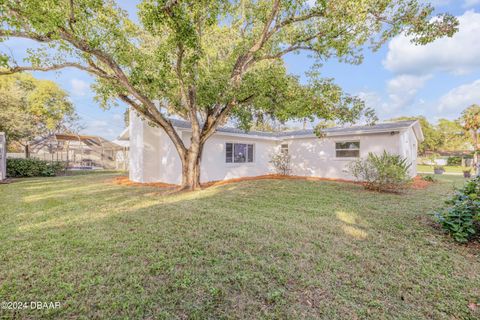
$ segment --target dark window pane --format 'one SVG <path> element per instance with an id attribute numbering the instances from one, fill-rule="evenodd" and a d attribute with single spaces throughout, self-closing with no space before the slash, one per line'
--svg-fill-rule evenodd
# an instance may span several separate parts
<path id="1" fill-rule="evenodd" d="M 247 146 L 246 144 L 234 144 L 234 162 L 237 163 L 242 163 L 246 162 Z"/>
<path id="2" fill-rule="evenodd" d="M 283 153 L 288 154 L 288 144 L 282 144 L 281 147 L 281 152 Z"/>
<path id="3" fill-rule="evenodd" d="M 228 163 L 232 163 L 233 157 L 233 144 L 231 143 L 226 143 L 226 162 Z"/>
<path id="4" fill-rule="evenodd" d="M 360 147 L 360 142 L 356 141 L 358 142 L 337 142 L 336 145 L 336 149 L 359 149 Z"/>
<path id="5" fill-rule="evenodd" d="M 336 157 L 359 157 L 359 150 L 337 150 L 336 153 Z"/>
<path id="6" fill-rule="evenodd" d="M 248 147 L 248 151 L 247 156 L 248 154 L 248 161 L 246 162 L 253 162 L 254 154 L 254 149 L 253 144 L 249 144 Z"/>

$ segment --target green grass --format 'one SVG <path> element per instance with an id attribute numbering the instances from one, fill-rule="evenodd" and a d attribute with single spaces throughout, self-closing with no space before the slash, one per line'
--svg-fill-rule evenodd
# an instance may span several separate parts
<path id="1" fill-rule="evenodd" d="M 461 166 L 443 166 L 445 170 L 446 173 L 463 173 L 462 168 Z M 429 165 L 417 165 L 417 170 L 420 172 L 425 172 L 434 174 L 433 173 L 433 166 Z"/>
<path id="2" fill-rule="evenodd" d="M 0 318 L 110 319 L 127 318 L 172 319 L 264 318 L 385 319 L 474 319 L 480 315 L 468 308 L 469 303 L 480 303 L 480 257 L 473 247 L 458 246 L 434 227 L 428 214 L 440 205 L 453 186 L 464 181 L 461 177 L 440 177 L 440 182 L 425 190 L 413 190 L 404 195 L 382 194 L 365 191 L 358 185 L 330 182 L 262 180 L 214 187 L 194 193 L 166 194 L 155 188 L 119 186 L 109 182 L 116 176 L 112 173 L 22 180 L 0 187 L 0 301 L 61 301 L 61 308 L 45 310 L 0 310 Z"/>

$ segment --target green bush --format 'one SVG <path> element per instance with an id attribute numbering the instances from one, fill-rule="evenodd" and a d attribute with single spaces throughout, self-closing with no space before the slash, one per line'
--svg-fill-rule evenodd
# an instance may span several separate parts
<path id="1" fill-rule="evenodd" d="M 54 162 L 46 161 L 35 159 L 29 158 L 31 159 L 7 159 L 7 177 L 15 178 L 18 177 L 54 176 L 66 168 L 64 162 Z"/>
<path id="2" fill-rule="evenodd" d="M 431 175 L 424 175 L 426 176 L 422 176 L 421 179 L 428 182 L 435 182 L 438 180 Z"/>
<path id="3" fill-rule="evenodd" d="M 350 171 L 356 179 L 363 182 L 366 189 L 387 192 L 397 192 L 407 187 L 411 181 L 411 180 L 407 172 L 411 165 L 407 163 L 407 160 L 398 155 L 388 153 L 385 151 L 380 156 L 370 152 L 366 159 L 359 159 L 350 163 Z"/>
<path id="4" fill-rule="evenodd" d="M 462 163 L 462 158 L 458 156 L 452 156 L 447 158 L 447 166 L 460 166 Z"/>
<path id="5" fill-rule="evenodd" d="M 446 201 L 447 207 L 439 211 L 434 214 L 437 220 L 446 231 L 452 236 L 455 241 L 463 243 L 470 241 L 474 235 L 480 232 L 480 177 L 477 177 L 466 182 L 462 189 L 457 190 L 453 197 Z"/>

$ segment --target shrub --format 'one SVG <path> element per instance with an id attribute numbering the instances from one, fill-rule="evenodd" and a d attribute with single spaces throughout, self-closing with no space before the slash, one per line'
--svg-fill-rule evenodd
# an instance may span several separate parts
<path id="1" fill-rule="evenodd" d="M 270 161 L 274 167 L 277 173 L 283 175 L 289 175 L 291 171 L 291 165 L 290 167 L 291 159 L 290 155 L 286 152 L 280 151 L 280 152 L 273 154 Z"/>
<path id="2" fill-rule="evenodd" d="M 397 192 L 407 187 L 411 180 L 408 174 L 408 170 L 410 167 L 406 160 L 398 155 L 390 154 L 385 151 L 380 156 L 370 152 L 366 159 L 359 159 L 351 163 L 349 167 L 351 173 L 356 179 L 363 182 L 366 189 L 387 192 Z"/>
<path id="3" fill-rule="evenodd" d="M 451 235 L 455 241 L 462 243 L 470 241 L 474 235 L 480 231 L 480 177 L 477 177 L 466 182 L 462 188 L 456 191 L 453 197 L 445 202 L 448 206 L 434 214 L 437 220 L 445 231 Z"/>
<path id="4" fill-rule="evenodd" d="M 450 166 L 460 166 L 462 163 L 462 158 L 458 156 L 452 156 L 447 158 L 447 165 Z"/>
<path id="5" fill-rule="evenodd" d="M 424 175 L 426 176 L 422 176 L 421 179 L 428 182 L 436 182 L 437 180 L 436 178 L 431 175 Z"/>
<path id="6" fill-rule="evenodd" d="M 47 176 L 54 176 L 66 168 L 64 162 L 54 162 L 46 161 L 35 159 L 29 158 L 31 159 L 7 159 L 7 177 L 24 177 Z"/>

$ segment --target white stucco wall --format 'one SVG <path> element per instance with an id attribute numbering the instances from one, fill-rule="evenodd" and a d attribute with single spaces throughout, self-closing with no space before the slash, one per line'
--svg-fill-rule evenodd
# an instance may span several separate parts
<path id="1" fill-rule="evenodd" d="M 225 136 L 220 133 L 212 136 L 205 144 L 201 162 L 201 182 L 213 181 L 237 178 L 251 176 L 256 176 L 274 173 L 274 169 L 269 162 L 278 142 L 270 140 L 242 137 Z M 226 157 L 225 144 L 229 142 L 236 143 L 254 144 L 254 159 L 253 163 L 226 163 Z M 186 134 L 184 139 L 189 141 L 191 134 Z"/>
<path id="2" fill-rule="evenodd" d="M 393 135 L 387 134 L 376 134 L 349 136 L 333 137 L 322 138 L 292 139 L 285 142 L 289 144 L 289 152 L 292 158 L 292 174 L 302 176 L 313 176 L 326 178 L 354 180 L 354 177 L 347 172 L 349 163 L 356 158 L 336 158 L 335 142 L 356 141 L 360 141 L 360 157 L 366 157 L 369 152 L 382 153 L 385 149 L 388 153 L 399 153 L 399 144 L 400 134 Z"/>
<path id="3" fill-rule="evenodd" d="M 417 176 L 417 170 L 416 166 L 418 149 L 418 142 L 415 134 L 413 129 L 409 129 L 401 133 L 400 142 L 400 148 L 399 153 L 402 157 L 407 158 L 408 162 L 411 164 L 409 169 L 409 173 L 411 177 Z"/>
<path id="4" fill-rule="evenodd" d="M 410 129 L 392 134 L 389 133 L 330 137 L 320 139 L 315 137 L 278 140 L 247 136 L 234 136 L 223 133 L 216 133 L 205 144 L 201 162 L 201 182 L 222 180 L 250 176 L 256 176 L 274 173 L 274 169 L 269 162 L 273 153 L 279 148 L 280 144 L 285 143 L 289 144 L 289 152 L 292 158 L 292 174 L 300 176 L 311 176 L 338 179 L 353 179 L 347 170 L 349 164 L 354 158 L 336 158 L 335 143 L 345 141 L 360 141 L 360 157 L 366 157 L 369 152 L 381 153 L 385 150 L 391 153 L 399 154 L 411 161 L 410 176 L 416 176 L 415 164 L 418 144 L 414 131 Z M 130 139 L 130 180 L 138 182 L 160 182 L 176 184 L 181 183 L 181 163 L 174 145 L 162 129 L 149 126 L 134 114 L 131 114 Z M 226 142 L 254 144 L 254 163 L 225 163 L 225 146 Z M 180 133 L 187 147 L 190 142 L 191 133 L 184 131 Z"/>
<path id="5" fill-rule="evenodd" d="M 130 111 L 130 154 L 129 179 L 136 182 L 161 182 L 177 184 L 181 182 L 181 162 L 173 144 L 164 131 L 160 128 L 151 126 L 138 117 L 135 112 Z"/>

